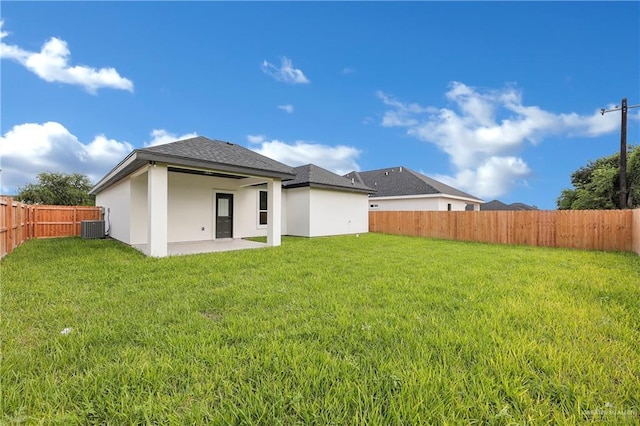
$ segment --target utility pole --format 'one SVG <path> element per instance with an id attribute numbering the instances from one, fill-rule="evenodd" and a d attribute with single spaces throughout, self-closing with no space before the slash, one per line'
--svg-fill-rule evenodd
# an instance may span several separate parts
<path id="1" fill-rule="evenodd" d="M 640 107 L 640 104 L 631 106 L 628 106 L 626 97 L 622 99 L 620 108 L 616 105 L 613 109 L 605 110 L 604 108 L 600 110 L 602 116 L 603 115 L 608 112 L 621 111 L 621 136 L 620 145 L 619 168 L 620 194 L 620 208 L 624 209 L 628 208 L 627 203 L 628 198 L 627 193 L 626 177 L 627 175 L 627 145 L 626 141 L 627 133 L 627 109 Z"/>

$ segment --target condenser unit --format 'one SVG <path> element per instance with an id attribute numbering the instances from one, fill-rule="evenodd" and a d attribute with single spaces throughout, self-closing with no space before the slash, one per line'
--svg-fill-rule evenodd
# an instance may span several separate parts
<path id="1" fill-rule="evenodd" d="M 81 222 L 81 239 L 99 239 L 105 237 L 105 220 L 85 220 Z"/>

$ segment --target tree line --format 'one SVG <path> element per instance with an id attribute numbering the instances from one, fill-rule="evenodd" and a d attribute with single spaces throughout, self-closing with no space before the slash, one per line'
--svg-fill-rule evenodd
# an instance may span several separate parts
<path id="1" fill-rule="evenodd" d="M 616 209 L 620 208 L 619 152 L 612 155 L 600 158 L 594 161 L 589 161 L 587 165 L 581 167 L 572 173 L 571 177 L 572 189 L 563 189 L 557 200 L 557 207 L 561 210 L 606 209 Z M 632 208 L 640 206 L 640 145 L 629 147 L 627 155 L 627 206 Z"/>
<path id="2" fill-rule="evenodd" d="M 95 197 L 88 194 L 93 185 L 89 178 L 83 174 L 73 173 L 71 174 L 42 172 L 37 175 L 38 183 L 30 183 L 18 189 L 17 200 L 27 204 L 68 205 L 95 205 Z"/>

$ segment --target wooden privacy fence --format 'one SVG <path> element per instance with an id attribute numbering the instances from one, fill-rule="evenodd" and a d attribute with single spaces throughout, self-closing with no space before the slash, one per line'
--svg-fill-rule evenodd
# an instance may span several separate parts
<path id="1" fill-rule="evenodd" d="M 533 211 L 482 211 L 478 212 L 408 211 L 369 211 L 369 231 L 374 232 L 480 242 L 586 249 L 592 250 L 634 251 L 640 255 L 640 209 L 631 210 Z"/>
<path id="2" fill-rule="evenodd" d="M 632 250 L 640 256 L 640 209 L 635 209 L 633 212 L 632 241 L 633 246 Z"/>
<path id="3" fill-rule="evenodd" d="M 81 220 L 98 220 L 102 218 L 101 208 L 92 206 L 64 206 L 42 205 L 29 205 L 14 201 L 9 197 L 0 197 L 0 257 L 3 257 L 24 242 L 32 238 L 44 238 L 74 236 L 79 236 L 81 232 Z"/>

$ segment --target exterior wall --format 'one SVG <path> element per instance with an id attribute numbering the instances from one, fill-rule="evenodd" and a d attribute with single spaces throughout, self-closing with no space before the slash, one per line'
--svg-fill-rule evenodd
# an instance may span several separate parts
<path id="1" fill-rule="evenodd" d="M 168 253 L 167 245 L 168 239 L 168 168 L 166 164 L 154 164 L 147 168 L 148 222 L 148 242 L 146 252 L 149 256 L 156 257 L 166 257 Z"/>
<path id="2" fill-rule="evenodd" d="M 214 235 L 213 231 L 213 198 L 212 189 L 213 185 L 222 186 L 217 181 L 222 180 L 211 177 L 180 173 L 170 172 L 168 178 L 168 205 L 167 209 L 168 219 L 168 242 L 212 240 Z"/>
<path id="3" fill-rule="evenodd" d="M 310 196 L 310 226 L 309 237 L 321 236 L 351 234 L 368 232 L 368 194 L 355 193 L 314 188 L 310 188 L 309 194 Z"/>
<path id="4" fill-rule="evenodd" d="M 281 220 L 281 229 L 282 235 L 289 235 L 288 232 L 288 191 L 283 188 L 282 193 L 282 197 Z"/>
<path id="5" fill-rule="evenodd" d="M 237 180 L 199 175 L 169 172 L 168 235 L 168 242 L 215 240 L 215 193 L 224 193 L 233 194 L 234 198 L 233 207 L 233 238 L 240 238 L 267 235 L 267 226 L 258 225 L 259 190 L 266 190 L 266 185 L 256 187 L 252 186 L 238 187 Z"/>
<path id="6" fill-rule="evenodd" d="M 284 190 L 286 194 L 283 198 L 283 211 L 286 211 L 286 235 L 310 237 L 359 233 L 368 233 L 368 194 L 362 194 L 305 187 Z"/>
<path id="7" fill-rule="evenodd" d="M 267 239 L 267 246 L 273 247 L 281 245 L 281 239 L 282 235 L 281 226 L 282 196 L 282 182 L 278 179 L 274 179 L 267 182 L 267 202 L 268 206 L 267 217 L 268 224 Z"/>
<path id="8" fill-rule="evenodd" d="M 148 232 L 148 175 L 146 173 L 130 178 L 130 244 L 146 244 L 148 240 L 147 238 Z"/>
<path id="9" fill-rule="evenodd" d="M 443 198 L 439 198 L 439 211 L 448 211 L 448 204 L 451 204 L 451 211 L 465 211 L 467 202 L 460 200 L 454 199 L 442 197 Z"/>
<path id="10" fill-rule="evenodd" d="M 106 226 L 109 230 L 109 235 L 113 238 L 128 244 L 130 243 L 130 220 L 129 216 L 130 208 L 130 179 L 125 179 L 121 181 L 96 195 L 96 205 L 101 206 L 105 208 L 105 220 L 109 220 Z"/>
<path id="11" fill-rule="evenodd" d="M 377 205 L 377 207 L 370 207 L 369 210 L 374 211 L 448 211 L 448 204 L 451 204 L 451 211 L 465 211 L 467 202 L 462 200 L 444 197 L 417 197 L 415 198 L 403 198 L 383 199 L 369 198 L 369 205 Z"/>
<path id="12" fill-rule="evenodd" d="M 240 238 L 262 236 L 267 236 L 267 225 L 259 225 L 259 217 L 258 213 L 259 203 L 259 191 L 266 191 L 266 185 L 263 186 L 253 187 L 252 186 L 240 188 L 234 193 L 234 238 Z"/>
<path id="13" fill-rule="evenodd" d="M 298 188 L 286 189 L 286 205 L 283 205 L 283 210 L 287 211 L 286 215 L 287 219 L 286 235 L 301 236 L 310 237 L 310 188 L 309 187 Z"/>

